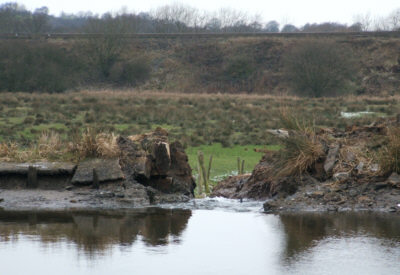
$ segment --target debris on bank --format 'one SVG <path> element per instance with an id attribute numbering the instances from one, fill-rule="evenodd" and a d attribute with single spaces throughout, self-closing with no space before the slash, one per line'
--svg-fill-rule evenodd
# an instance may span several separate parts
<path id="1" fill-rule="evenodd" d="M 38 207 L 51 205 L 55 208 L 64 207 L 107 207 L 134 207 L 159 203 L 166 203 L 187 201 L 194 196 L 195 182 L 192 175 L 187 156 L 182 145 L 178 142 L 169 143 L 167 131 L 157 128 L 154 132 L 135 136 L 117 138 L 118 152 L 117 156 L 108 159 L 94 158 L 86 159 L 77 163 L 61 162 L 46 162 L 22 163 L 0 162 L 0 194 L 1 200 L 0 207 L 12 209 L 17 209 L 31 206 Z M 65 201 L 56 202 L 63 196 Z"/>
<path id="2" fill-rule="evenodd" d="M 400 153 L 400 124 L 398 119 L 381 119 L 375 123 L 367 126 L 352 126 L 343 131 L 335 129 L 311 129 L 302 128 L 287 130 L 280 130 L 268 131 L 282 140 L 283 148 L 278 152 L 266 152 L 262 159 L 250 175 L 230 177 L 218 183 L 211 195 L 237 199 L 242 199 L 246 198 L 266 201 L 263 208 L 268 212 L 283 211 L 335 211 L 366 210 L 392 212 L 400 212 L 400 160 L 394 156 Z"/>

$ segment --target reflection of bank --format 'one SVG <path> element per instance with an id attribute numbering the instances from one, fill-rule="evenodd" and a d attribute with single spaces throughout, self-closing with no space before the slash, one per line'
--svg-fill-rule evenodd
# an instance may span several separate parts
<path id="1" fill-rule="evenodd" d="M 279 216 L 286 236 L 286 244 L 284 258 L 289 261 L 293 259 L 299 254 L 317 245 L 319 241 L 329 237 L 340 237 L 361 235 L 365 235 L 381 239 L 393 240 L 400 241 L 400 216 L 393 214 L 344 213 L 330 213 L 332 214 L 323 213 L 319 214 L 315 213 L 307 214 L 284 214 Z"/>
<path id="2" fill-rule="evenodd" d="M 52 243 L 57 242 L 63 239 L 76 243 L 78 247 L 89 253 L 93 253 L 106 250 L 116 244 L 127 245 L 134 243 L 138 235 L 142 236 L 143 241 L 148 245 L 163 245 L 168 244 L 171 236 L 179 240 L 179 236 L 186 227 L 191 214 L 191 210 L 178 210 L 151 208 L 134 211 L 122 212 L 109 211 L 97 212 L 78 211 L 80 212 L 32 212 L 0 211 L 0 242 L 4 242 L 17 238 L 19 234 L 28 235 L 39 236 L 42 242 Z"/>

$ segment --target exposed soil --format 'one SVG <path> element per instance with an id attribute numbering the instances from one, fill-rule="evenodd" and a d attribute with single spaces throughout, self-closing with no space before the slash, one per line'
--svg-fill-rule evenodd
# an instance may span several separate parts
<path id="1" fill-rule="evenodd" d="M 185 202 L 192 198 L 195 185 L 188 162 L 188 158 L 179 142 L 169 144 L 167 131 L 158 128 L 156 131 L 143 135 L 125 138 L 119 137 L 119 149 L 121 153 L 119 158 L 107 159 L 87 159 L 77 164 L 44 162 L 38 163 L 0 163 L 0 208 L 7 210 L 48 209 L 93 209 L 131 208 L 147 206 L 154 204 L 180 202 Z"/>
<path id="2" fill-rule="evenodd" d="M 387 140 L 388 127 L 396 126 L 398 122 L 393 119 L 364 127 L 350 127 L 344 132 L 333 129 L 322 129 L 318 135 L 323 135 L 326 149 L 324 155 L 314 163 L 307 171 L 300 175 L 289 175 L 280 177 L 276 176 L 277 165 L 279 158 L 279 154 L 270 152 L 266 154 L 250 175 L 242 175 L 228 178 L 217 185 L 214 189 L 211 196 L 219 196 L 228 198 L 266 200 L 264 207 L 266 212 L 289 211 L 349 211 L 360 210 L 394 212 L 400 213 L 400 176 L 396 173 L 383 173 L 379 166 L 371 156 L 376 148 L 382 148 Z"/>

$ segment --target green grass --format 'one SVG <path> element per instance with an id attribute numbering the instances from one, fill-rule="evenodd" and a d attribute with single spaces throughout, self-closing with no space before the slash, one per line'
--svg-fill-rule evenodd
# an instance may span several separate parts
<path id="1" fill-rule="evenodd" d="M 197 152 L 202 151 L 205 156 L 205 164 L 207 170 L 210 155 L 213 156 L 210 178 L 214 183 L 231 175 L 237 174 L 237 157 L 241 157 L 241 160 L 245 160 L 245 172 L 250 173 L 264 154 L 253 150 L 258 149 L 279 150 L 279 145 L 266 145 L 268 146 L 252 145 L 243 146 L 237 145 L 229 148 L 224 148 L 218 143 L 210 145 L 205 145 L 193 147 L 189 147 L 185 150 L 189 158 L 189 163 L 193 170 L 193 173 L 196 177 L 198 169 Z"/>

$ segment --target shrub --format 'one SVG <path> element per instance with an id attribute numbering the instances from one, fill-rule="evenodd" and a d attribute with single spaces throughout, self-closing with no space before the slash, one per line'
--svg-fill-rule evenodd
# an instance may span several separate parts
<path id="1" fill-rule="evenodd" d="M 117 64 L 113 69 L 111 73 L 114 80 L 117 84 L 122 85 L 135 86 L 146 81 L 150 76 L 151 71 L 151 67 L 149 61 L 145 58 L 138 58 L 121 64 Z"/>
<path id="2" fill-rule="evenodd" d="M 0 90 L 13 91 L 26 91 L 30 92 L 34 91 L 45 92 L 61 92 L 67 89 L 75 86 L 76 82 L 74 76 L 78 75 L 78 61 L 62 47 L 44 42 L 32 42 L 28 43 L 24 41 L 6 41 L 0 44 Z"/>
<path id="3" fill-rule="evenodd" d="M 328 41 L 314 41 L 307 41 L 295 46 L 292 51 L 288 53 L 284 59 L 284 65 L 285 77 L 289 85 L 294 91 L 300 95 L 315 97 L 328 96 L 334 96 L 347 87 L 350 82 L 354 79 L 357 71 L 357 67 L 351 50 L 347 47 Z"/>
<path id="4" fill-rule="evenodd" d="M 249 57 L 245 56 L 240 56 L 230 59 L 227 63 L 227 65 L 224 71 L 224 76 L 227 81 L 235 83 L 240 82 L 246 80 L 255 73 L 256 69 L 254 63 Z"/>

